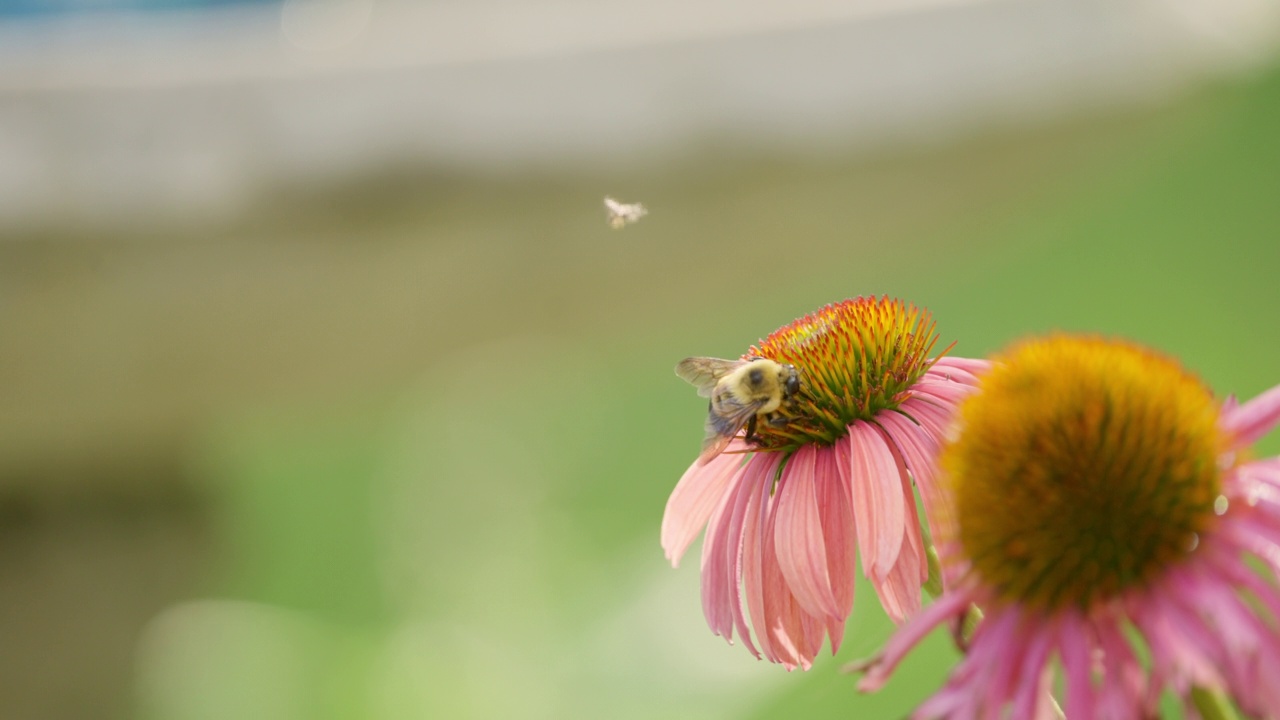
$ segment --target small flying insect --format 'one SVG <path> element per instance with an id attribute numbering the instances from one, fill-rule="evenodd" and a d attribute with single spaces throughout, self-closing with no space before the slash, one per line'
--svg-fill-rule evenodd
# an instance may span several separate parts
<path id="1" fill-rule="evenodd" d="M 677 375 L 696 387 L 700 396 L 710 398 L 706 435 L 698 463 L 704 464 L 721 453 L 731 440 L 745 427 L 745 440 L 754 439 L 757 421 L 762 420 L 774 426 L 785 425 L 786 418 L 773 414 L 800 391 L 799 371 L 792 365 L 757 357 L 745 360 L 728 360 L 705 357 L 690 357 L 681 361 L 674 369 Z"/>
<path id="2" fill-rule="evenodd" d="M 640 203 L 624 203 L 605 196 L 604 203 L 610 226 L 614 229 L 620 229 L 631 223 L 635 223 L 642 217 L 648 214 L 648 210 Z"/>

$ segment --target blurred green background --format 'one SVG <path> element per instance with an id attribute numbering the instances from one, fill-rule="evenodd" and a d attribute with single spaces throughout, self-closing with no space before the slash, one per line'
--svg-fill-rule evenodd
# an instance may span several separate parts
<path id="1" fill-rule="evenodd" d="M 791 675 L 713 637 L 701 618 L 696 545 L 678 571 L 666 566 L 656 539 L 666 497 L 699 448 L 705 403 L 671 373 L 685 355 L 733 356 L 792 318 L 848 296 L 889 293 L 929 308 L 955 355 L 982 356 L 1025 334 L 1066 328 L 1127 336 L 1177 355 L 1219 391 L 1249 397 L 1280 381 L 1280 72 L 1264 68 L 1201 84 L 1161 101 L 965 131 L 947 139 L 807 154 L 706 142 L 663 161 L 598 168 L 473 170 L 388 161 L 353 180 L 261 189 L 241 212 L 212 219 L 147 215 L 123 224 L 49 221 L 8 228 L 0 255 L 0 643 L 0 691 L 8 717 L 273 718 L 898 718 L 940 682 L 954 656 L 944 637 L 933 637 L 879 696 L 859 696 L 839 665 L 875 652 L 892 631 L 869 588 L 861 586 L 840 656 Z M 605 194 L 646 204 L 652 214 L 619 232 L 608 228 L 600 202 Z M 1259 450 L 1280 452 L 1274 435 Z"/>

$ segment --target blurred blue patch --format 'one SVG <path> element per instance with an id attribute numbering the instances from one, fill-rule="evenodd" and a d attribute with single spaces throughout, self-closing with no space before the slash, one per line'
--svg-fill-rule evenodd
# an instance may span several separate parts
<path id="1" fill-rule="evenodd" d="M 281 4 L 276 0 L 0 0 L 0 17 L 31 17 L 126 10 L 131 11 L 162 11 L 174 9 L 183 9 L 245 5 L 270 5 Z"/>

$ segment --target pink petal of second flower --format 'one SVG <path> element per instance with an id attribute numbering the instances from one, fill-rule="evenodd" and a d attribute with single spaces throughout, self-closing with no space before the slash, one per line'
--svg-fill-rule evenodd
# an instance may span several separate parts
<path id="1" fill-rule="evenodd" d="M 1223 429 L 1235 437 L 1237 447 L 1249 446 L 1280 423 L 1280 386 L 1276 386 L 1238 407 L 1230 407 L 1224 405 L 1220 422 Z"/>
<path id="2" fill-rule="evenodd" d="M 850 428 L 844 444 L 848 455 L 852 501 L 864 573 L 874 580 L 884 580 L 897 560 L 903 541 L 905 522 L 905 511 L 898 468 L 896 462 L 878 431 L 863 421 L 856 421 Z"/>
<path id="3" fill-rule="evenodd" d="M 725 452 L 703 465 L 694 462 L 684 474 L 668 499 L 661 528 L 661 543 L 668 560 L 676 567 L 687 548 L 705 525 L 726 491 L 731 477 L 737 472 L 742 461 L 742 456 L 731 451 L 744 449 L 745 445 L 736 439 L 727 447 Z"/>
<path id="4" fill-rule="evenodd" d="M 1092 678 L 1093 665 L 1091 633 L 1088 625 L 1077 614 L 1069 613 L 1061 621 L 1059 637 L 1059 655 L 1066 681 L 1066 703 L 1064 709 L 1072 720 L 1095 720 L 1097 714 L 1096 699 Z"/>
<path id="5" fill-rule="evenodd" d="M 873 692 L 881 688 L 907 653 L 919 643 L 933 628 L 962 613 L 971 601 L 970 594 L 965 592 L 944 593 L 939 600 L 911 619 L 891 636 L 880 656 L 858 683 L 856 688 L 861 692 Z"/>
<path id="6" fill-rule="evenodd" d="M 805 611 L 814 616 L 838 615 L 839 608 L 828 572 L 828 562 L 818 499 L 816 468 L 817 447 L 807 445 L 794 452 L 783 471 L 785 477 L 776 494 L 774 511 L 776 518 L 775 549 L 782 574 L 797 600 Z"/>
<path id="7" fill-rule="evenodd" d="M 1047 689 L 1044 682 L 1047 661 L 1055 643 L 1057 634 L 1054 627 L 1041 627 L 1030 639 L 1025 659 L 1019 669 L 1020 681 L 1014 686 L 1007 688 L 1008 695 L 1014 698 L 1012 717 L 1021 718 L 1035 718 L 1041 720 L 1047 716 L 1048 706 L 1045 700 Z"/>

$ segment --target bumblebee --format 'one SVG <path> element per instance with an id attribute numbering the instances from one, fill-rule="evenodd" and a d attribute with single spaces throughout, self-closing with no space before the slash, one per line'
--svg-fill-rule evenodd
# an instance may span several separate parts
<path id="1" fill-rule="evenodd" d="M 706 435 L 698 462 L 704 464 L 721 453 L 731 440 L 745 427 L 744 439 L 751 440 L 755 435 L 757 421 L 762 420 L 774 426 L 785 424 L 786 419 L 773 414 L 788 400 L 797 394 L 800 388 L 800 374 L 793 365 L 778 363 L 763 357 L 744 360 L 728 360 L 706 357 L 690 357 L 681 361 L 674 369 L 677 375 L 696 387 L 700 396 L 710 398 Z"/>

